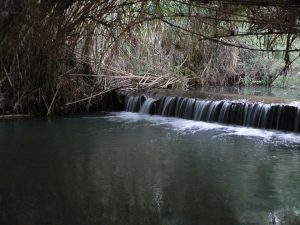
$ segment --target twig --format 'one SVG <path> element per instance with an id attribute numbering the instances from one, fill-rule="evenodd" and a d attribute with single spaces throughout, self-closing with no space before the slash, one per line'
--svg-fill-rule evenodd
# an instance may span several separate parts
<path id="1" fill-rule="evenodd" d="M 124 76 L 120 76 L 108 75 L 104 75 L 88 74 L 70 74 L 70 76 L 75 76 L 90 77 L 108 77 L 120 79 L 126 78 L 130 78 L 132 79 L 136 78 L 140 78 L 142 77 L 138 75 L 134 75 L 130 74 L 130 75 L 124 73 Z"/>
<path id="2" fill-rule="evenodd" d="M 4 71 L 7 78 L 11 87 L 12 89 L 13 87 L 13 85 L 8 73 L 5 67 L 3 66 Z"/>
<path id="3" fill-rule="evenodd" d="M 90 100 L 92 98 L 100 96 L 104 94 L 115 90 L 120 88 L 122 87 L 117 87 L 107 90 L 103 91 L 99 93 L 86 98 L 85 98 L 75 101 L 67 103 L 66 106 L 74 104 L 88 100 Z"/>
<path id="4" fill-rule="evenodd" d="M 57 87 L 57 89 L 53 97 L 50 105 L 47 112 L 47 116 L 49 116 L 51 114 L 51 110 L 54 103 L 57 95 L 61 87 L 62 81 L 63 80 L 61 80 Z"/>
<path id="5" fill-rule="evenodd" d="M 4 119 L 17 118 L 31 117 L 35 115 L 27 114 L 11 114 L 9 115 L 0 115 L 0 119 Z"/>

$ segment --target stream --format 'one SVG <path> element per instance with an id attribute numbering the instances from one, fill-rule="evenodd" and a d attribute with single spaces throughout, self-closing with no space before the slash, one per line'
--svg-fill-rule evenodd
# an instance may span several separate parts
<path id="1" fill-rule="evenodd" d="M 0 121 L 0 225 L 38 225 L 42 224 L 57 225 L 123 225 L 128 224 L 161 225 L 223 225 L 280 224 L 291 225 L 300 224 L 300 134 L 235 126 L 226 126 L 216 123 L 210 123 L 127 112 L 96 114 L 87 116 L 61 117 L 50 119 L 40 118 Z"/>

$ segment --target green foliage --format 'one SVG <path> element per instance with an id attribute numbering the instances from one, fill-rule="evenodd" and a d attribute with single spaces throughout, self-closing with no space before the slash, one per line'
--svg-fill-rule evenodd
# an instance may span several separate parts
<path id="1" fill-rule="evenodd" d="M 284 77 L 279 77 L 274 81 L 273 85 L 274 87 L 287 88 L 297 89 L 300 90 L 300 77 L 295 75 L 296 74 L 289 74 L 286 78 L 285 80 Z"/>
<path id="2" fill-rule="evenodd" d="M 248 56 L 245 57 L 243 62 L 242 70 L 242 74 L 244 74 L 243 81 L 244 85 L 249 86 L 257 85 L 264 86 L 271 86 L 275 79 L 279 76 L 281 72 L 284 67 L 284 63 L 283 60 L 278 59 L 274 58 L 269 55 L 265 53 L 259 53 L 247 52 Z"/>
<path id="3" fill-rule="evenodd" d="M 173 65 L 175 77 L 177 78 L 175 83 L 174 86 L 175 89 L 184 90 L 187 86 L 185 78 L 185 75 L 183 66 L 184 62 L 180 60 L 177 59 L 175 63 L 175 65 Z"/>
<path id="4" fill-rule="evenodd" d="M 256 84 L 269 86 L 282 75 L 282 71 L 294 62 L 296 70 L 300 70 L 300 63 L 296 59 L 299 55 L 299 23 L 300 19 L 298 10 L 281 7 L 260 7 L 249 5 L 235 5 L 218 1 L 184 1 L 154 0 L 145 1 L 91 0 L 26 0 L 20 1 L 4 0 L 0 7 L 0 97 L 0 106 L 6 110 L 18 113 L 26 113 L 37 112 L 42 114 L 69 110 L 68 103 L 94 96 L 102 91 L 113 87 L 121 82 L 112 78 L 108 80 L 100 76 L 119 73 L 146 77 L 147 74 L 158 77 L 150 86 L 158 83 L 161 76 L 169 81 L 161 87 L 187 89 L 192 79 L 195 85 L 235 85 L 240 84 L 251 85 Z M 275 54 L 255 53 L 248 51 L 253 49 L 262 51 L 271 50 Z M 88 108 L 85 102 L 74 107 Z M 89 76 L 74 78 L 70 74 L 85 75 Z M 90 76 L 96 74 L 100 77 Z"/>

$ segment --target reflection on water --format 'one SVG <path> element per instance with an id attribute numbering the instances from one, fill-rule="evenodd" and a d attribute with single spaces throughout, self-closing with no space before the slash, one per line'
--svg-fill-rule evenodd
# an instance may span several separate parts
<path id="1" fill-rule="evenodd" d="M 224 127 L 220 125 L 166 118 L 145 116 L 127 113 L 122 113 L 104 117 L 68 118 L 55 119 L 51 121 L 40 119 L 12 121 L 1 121 L 0 129 L 0 224 L 10 225 L 35 225 L 44 224 L 55 225 L 144 224 L 163 224 L 167 225 L 196 224 L 214 225 L 257 224 L 270 224 L 275 217 L 288 224 L 299 224 L 300 184 L 300 138 L 295 134 L 258 131 L 254 129 L 231 127 Z"/>

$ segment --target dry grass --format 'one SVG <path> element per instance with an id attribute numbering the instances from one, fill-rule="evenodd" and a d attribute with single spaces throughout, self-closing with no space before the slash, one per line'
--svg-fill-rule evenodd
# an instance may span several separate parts
<path id="1" fill-rule="evenodd" d="M 81 108 L 87 109 L 106 93 L 119 88 L 125 88 L 132 91 L 153 88 L 179 88 L 186 89 L 194 85 L 231 85 L 240 83 L 240 75 L 243 71 L 241 48 L 252 49 L 249 45 L 241 44 L 238 38 L 231 37 L 257 34 L 259 38 L 264 37 L 263 43 L 270 51 L 278 39 L 283 39 L 286 45 L 284 58 L 285 62 L 284 73 L 291 63 L 290 54 L 294 49 L 299 32 L 297 8 L 289 11 L 281 7 L 233 6 L 218 1 L 208 4 L 197 1 L 168 1 L 73 0 L 69 1 L 51 0 L 42 1 L 26 0 L 4 0 L 0 7 L 0 113 L 12 112 L 18 114 L 36 113 L 49 115 L 59 112 L 68 112 Z M 283 16 L 289 18 L 289 21 L 279 21 Z M 266 49 L 260 48 L 256 50 L 264 51 Z M 243 29 L 235 30 L 238 26 Z"/>
<path id="2" fill-rule="evenodd" d="M 74 0 L 66 2 L 62 1 L 47 1 L 40 3 L 29 0 L 19 1 L 10 1 L 4 1 L 1 11 L 6 12 L 0 23 L 1 30 L 0 37 L 0 69 L 1 91 L 4 97 L 2 104 L 2 110 L 18 113 L 26 113 L 39 112 L 43 114 L 61 111 L 65 104 L 79 98 L 85 98 L 103 90 L 103 84 L 97 79 L 89 77 L 75 78 L 68 76 L 70 73 L 79 72 L 88 74 L 92 72 L 90 57 L 94 47 L 93 36 L 100 31 L 102 36 L 112 33 L 113 27 L 118 27 L 120 31 L 110 35 L 110 39 L 114 38 L 128 25 L 121 19 L 125 16 L 123 12 L 128 7 L 128 3 L 115 0 L 107 1 L 84 1 Z M 107 49 L 111 44 L 107 42 Z"/>

